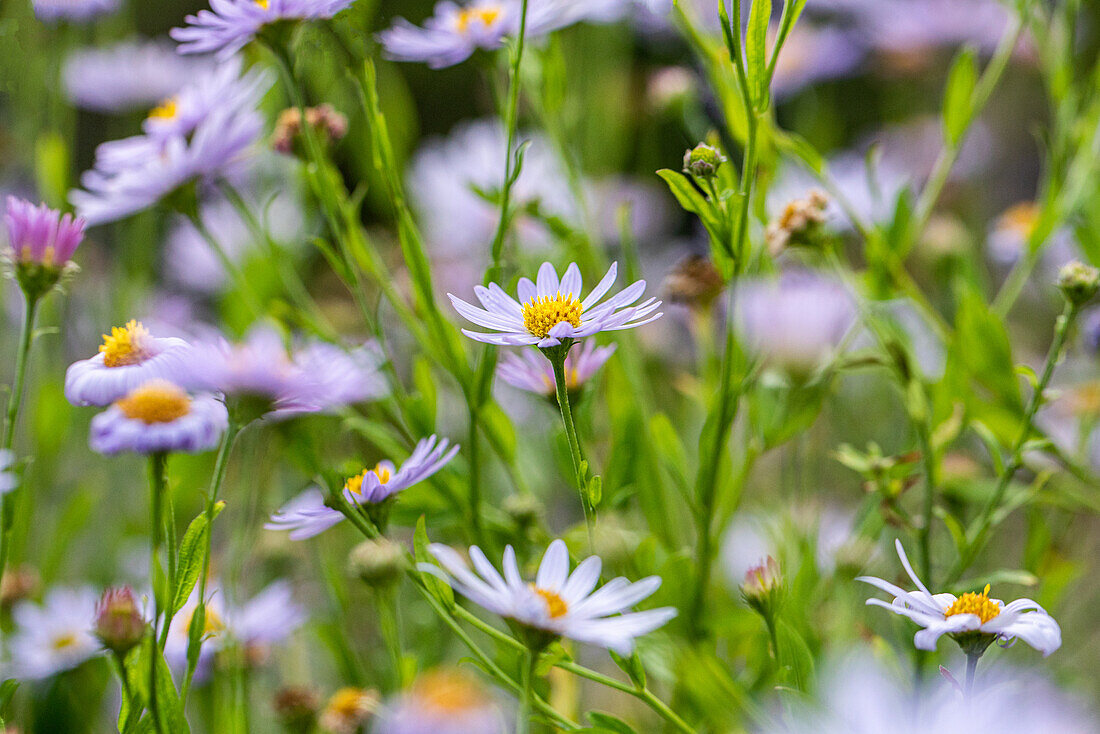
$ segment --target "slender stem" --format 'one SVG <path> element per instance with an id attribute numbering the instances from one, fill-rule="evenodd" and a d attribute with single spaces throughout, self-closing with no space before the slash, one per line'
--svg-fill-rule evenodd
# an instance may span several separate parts
<path id="1" fill-rule="evenodd" d="M 516 719 L 515 734 L 526 734 L 529 730 L 533 685 L 538 656 L 535 651 L 528 649 L 526 652 L 521 680 L 522 691 L 520 702 L 520 706 L 517 711 Z"/>
<path id="2" fill-rule="evenodd" d="M 150 548 L 150 583 L 152 591 L 154 606 L 153 622 L 150 637 L 149 676 L 149 712 L 158 733 L 163 731 L 156 693 L 157 666 L 158 658 L 162 653 L 163 644 L 157 641 L 157 625 L 168 590 L 162 588 L 162 574 L 158 572 L 160 568 L 160 555 L 164 534 L 163 502 L 166 486 L 167 453 L 158 452 L 149 456 L 150 513 L 151 523 Z M 165 630 L 169 627 L 165 619 Z"/>
<path id="3" fill-rule="evenodd" d="M 404 684 L 404 657 L 398 617 L 398 603 L 395 586 L 384 590 L 380 590 L 376 597 L 376 605 L 379 617 L 379 624 L 384 643 L 390 656 L 393 669 L 393 691 L 400 691 Z"/>
<path id="4" fill-rule="evenodd" d="M 468 449 L 469 473 L 468 496 L 470 516 L 470 522 L 473 536 L 478 543 L 485 543 L 481 519 L 481 471 L 480 440 L 478 427 L 479 423 L 480 408 L 470 401 L 468 407 L 469 412 L 468 433 Z"/>
<path id="5" fill-rule="evenodd" d="M 1044 399 L 1044 393 L 1050 382 L 1055 366 L 1060 359 L 1071 327 L 1078 313 L 1078 307 L 1067 303 L 1063 312 L 1058 318 L 1053 339 L 1041 374 L 1025 410 L 1019 433 L 1012 447 L 1009 460 L 1006 464 L 994 488 L 973 527 L 973 532 L 968 534 L 968 542 L 948 576 L 948 583 L 953 583 L 959 579 L 984 545 L 995 514 L 999 508 L 1010 482 L 1023 463 L 1023 447 L 1031 433 L 1033 420 Z"/>
<path id="6" fill-rule="evenodd" d="M 920 415 L 915 422 L 921 454 L 924 477 L 922 504 L 922 523 L 918 530 L 919 549 L 922 577 L 929 586 L 934 588 L 931 559 L 931 533 L 936 489 L 935 460 L 926 417 Z"/>
<path id="7" fill-rule="evenodd" d="M 647 688 L 638 688 L 632 685 L 625 683 L 573 662 L 567 661 L 556 662 L 554 666 L 567 671 L 578 676 L 630 695 L 640 700 L 683 734 L 696 734 L 696 730 L 684 720 Z"/>
<path id="8" fill-rule="evenodd" d="M 26 373 L 30 350 L 33 342 L 35 320 L 39 298 L 26 294 L 25 299 L 25 310 L 16 357 L 15 374 L 8 400 L 0 443 L 0 453 L 10 452 L 13 445 L 17 419 L 23 396 Z M 15 510 L 13 502 L 13 492 L 0 494 L 0 581 L 3 577 L 10 549 L 11 540 L 10 536 L 14 521 Z"/>
<path id="9" fill-rule="evenodd" d="M 595 509 L 592 505 L 588 492 L 586 472 L 582 469 L 584 461 L 572 414 L 564 365 L 569 346 L 563 344 L 564 348 L 556 347 L 552 353 L 546 353 L 551 362 L 555 378 L 556 394 L 573 462 L 577 486 L 580 496 L 588 533 L 590 549 L 593 544 L 595 517 Z"/>
<path id="10" fill-rule="evenodd" d="M 977 666 L 980 659 L 980 655 L 972 654 L 967 654 L 967 660 L 964 689 L 964 694 L 967 701 L 972 700 L 973 690 Z"/>
<path id="11" fill-rule="evenodd" d="M 484 281 L 490 282 L 498 278 L 502 267 L 501 263 L 504 243 L 510 219 L 510 200 L 514 174 L 513 170 L 515 141 L 517 134 L 519 97 L 521 82 L 520 73 L 524 53 L 529 0 L 521 0 L 520 21 L 516 47 L 512 63 L 508 103 L 505 112 L 505 123 L 507 135 L 507 145 L 505 153 L 505 168 L 500 197 L 501 213 L 491 247 L 492 263 Z"/>

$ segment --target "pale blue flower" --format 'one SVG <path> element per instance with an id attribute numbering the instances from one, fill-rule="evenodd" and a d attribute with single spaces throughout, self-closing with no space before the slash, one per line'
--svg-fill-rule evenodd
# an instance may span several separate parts
<path id="1" fill-rule="evenodd" d="M 155 379 L 173 380 L 181 374 L 183 364 L 182 357 L 188 345 L 183 339 L 171 337 L 153 337 L 140 322 L 131 321 L 122 327 L 114 327 L 110 334 L 103 334 L 104 343 L 93 357 L 75 362 L 66 371 L 64 392 L 69 402 L 77 406 L 107 406 L 145 383 Z"/>
<path id="2" fill-rule="evenodd" d="M 197 453 L 212 450 L 217 446 L 229 422 L 225 404 L 211 395 L 190 396 L 174 384 L 161 380 L 153 380 L 130 392 L 92 420 L 89 444 L 94 451 L 107 455 L 128 452 L 143 454 L 180 452 Z"/>
<path id="3" fill-rule="evenodd" d="M 11 451 L 5 450 L 0 450 L 0 496 L 17 488 L 19 481 L 13 469 L 14 463 L 14 457 Z"/>
<path id="4" fill-rule="evenodd" d="M 503 355 L 497 368 L 498 376 L 513 387 L 546 396 L 553 396 L 556 392 L 556 385 L 551 362 L 529 350 L 525 350 L 519 353 L 507 353 Z M 614 353 L 617 345 L 599 346 L 593 341 L 589 341 L 569 352 L 564 365 L 568 390 L 578 390 L 593 376 Z"/>
<path id="5" fill-rule="evenodd" d="M 32 0 L 35 15 L 39 20 L 51 22 L 62 21 L 80 23 L 87 23 L 99 17 L 117 11 L 121 4 L 120 0 Z"/>
<path id="6" fill-rule="evenodd" d="M 179 42 L 179 53 L 216 53 L 219 59 L 227 59 L 248 44 L 267 25 L 286 20 L 297 21 L 328 19 L 352 4 L 355 0 L 211 0 L 211 8 L 186 17 L 187 26 L 170 30 L 171 37 Z"/>

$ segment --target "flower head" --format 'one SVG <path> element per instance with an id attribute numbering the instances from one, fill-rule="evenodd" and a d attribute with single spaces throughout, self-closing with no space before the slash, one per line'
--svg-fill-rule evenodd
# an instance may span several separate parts
<path id="1" fill-rule="evenodd" d="M 458 445 L 450 446 L 448 439 L 439 440 L 433 435 L 420 441 L 407 461 L 398 470 L 391 461 L 385 460 L 347 479 L 343 489 L 344 498 L 350 503 L 369 506 L 381 504 L 403 490 L 426 479 L 436 473 L 456 455 L 459 449 Z M 291 540 L 300 540 L 316 536 L 340 522 L 344 517 L 340 512 L 327 506 L 324 495 L 319 488 L 311 488 L 291 500 L 273 515 L 265 527 L 270 530 L 290 530 Z"/>
<path id="2" fill-rule="evenodd" d="M 782 579 L 782 574 L 778 563 L 772 556 L 768 556 L 764 561 L 748 570 L 741 586 L 741 592 L 747 604 L 766 617 L 774 613 L 778 595 L 781 591 Z"/>
<path id="3" fill-rule="evenodd" d="M 866 604 L 881 606 L 912 620 L 923 628 L 915 634 L 914 643 L 918 649 L 935 650 L 940 635 L 949 634 L 963 646 L 983 645 L 978 653 L 995 640 L 1007 642 L 1019 638 L 1046 656 L 1061 647 L 1061 632 L 1057 623 L 1039 604 L 1029 599 L 1018 599 L 1008 604 L 988 596 L 989 585 L 980 593 L 969 592 L 957 597 L 949 593 L 931 594 L 914 572 L 899 540 L 895 543 L 898 555 L 906 572 L 917 588 L 914 592 L 908 592 L 882 579 L 862 576 L 857 579 L 893 595 L 894 599 L 891 604 L 878 599 L 869 599 Z"/>
<path id="4" fill-rule="evenodd" d="M 9 256 L 15 266 L 16 277 L 23 289 L 41 295 L 56 283 L 84 237 L 85 219 L 50 209 L 44 204 L 36 206 L 25 200 L 9 196 L 4 219 L 8 237 Z"/>
<path id="5" fill-rule="evenodd" d="M 120 7 L 120 0 L 32 0 L 35 16 L 40 20 L 50 22 L 63 21 L 81 23 L 89 22 L 100 16 L 115 12 Z"/>
<path id="6" fill-rule="evenodd" d="M 409 689 L 394 699 L 385 703 L 379 712 L 373 734 L 504 734 L 507 730 L 501 708 L 489 693 L 474 679 L 458 670 L 440 669 L 423 673 Z"/>
<path id="7" fill-rule="evenodd" d="M 103 454 L 110 455 L 126 451 L 144 454 L 171 452 L 197 453 L 215 448 L 228 423 L 228 415 L 224 404 L 211 395 L 190 396 L 181 387 L 164 380 L 152 380 L 131 391 L 93 419 L 91 425 L 90 445 L 93 450 Z"/>
<path id="8" fill-rule="evenodd" d="M 66 372 L 65 396 L 73 404 L 79 406 L 107 406 L 152 379 L 172 379 L 180 374 L 182 359 L 188 345 L 184 340 L 170 337 L 160 338 L 152 336 L 140 321 L 132 320 L 120 327 L 112 327 L 110 334 L 103 334 L 103 342 L 95 356 L 73 363 Z"/>
<path id="9" fill-rule="evenodd" d="M 171 29 L 170 36 L 180 43 L 178 51 L 183 54 L 215 52 L 218 58 L 224 60 L 230 58 L 251 41 L 267 26 L 282 21 L 301 21 L 331 18 L 355 0 L 212 0 L 211 8 L 186 17 L 187 26 Z"/>
<path id="10" fill-rule="evenodd" d="M 96 606 L 94 622 L 94 633 L 104 647 L 121 656 L 140 643 L 144 637 L 148 626 L 132 590 L 128 587 L 106 589 Z"/>
<path id="11" fill-rule="evenodd" d="M 209 598 L 204 606 L 203 644 L 200 654 L 198 670 L 205 675 L 218 652 L 231 645 L 240 645 L 249 661 L 256 662 L 264 658 L 271 647 L 283 642 L 307 620 L 306 610 L 295 601 L 290 584 L 284 581 L 275 581 L 249 600 L 240 604 L 231 603 L 217 584 L 207 590 Z M 190 627 L 198 606 L 198 587 L 173 619 L 164 648 L 165 659 L 174 670 L 186 669 Z"/>
<path id="12" fill-rule="evenodd" d="M 345 687 L 336 691 L 329 699 L 319 718 L 319 722 L 323 730 L 332 734 L 355 734 L 378 707 L 379 699 L 377 692 L 372 690 L 353 687 Z"/>
<path id="13" fill-rule="evenodd" d="M 497 369 L 498 376 L 513 387 L 549 397 L 555 396 L 556 390 L 552 365 L 546 360 L 540 358 L 530 351 L 525 351 L 518 354 L 507 353 L 502 357 Z M 616 345 L 598 347 L 594 342 L 588 341 L 578 351 L 569 353 L 564 362 L 567 387 L 570 391 L 578 391 L 592 377 L 615 352 Z"/>
<path id="14" fill-rule="evenodd" d="M 709 179 L 716 175 L 718 170 L 727 159 L 718 149 L 705 143 L 700 143 L 695 147 L 685 152 L 683 164 L 683 171 L 697 178 Z"/>
<path id="15" fill-rule="evenodd" d="M 464 334 L 475 340 L 496 345 L 535 345 L 541 348 L 558 346 L 565 340 L 580 339 L 600 332 L 632 328 L 646 324 L 662 316 L 661 312 L 653 313 L 662 303 L 653 298 L 633 306 L 645 289 L 645 280 L 639 280 L 605 301 L 599 302 L 614 283 L 617 275 L 617 263 L 613 264 L 599 284 L 581 301 L 579 297 L 582 287 L 581 274 L 575 262 L 569 266 L 560 280 L 553 266 L 547 262 L 538 269 L 537 284 L 526 278 L 521 278 L 518 284 L 519 301 L 511 297 L 497 284 L 491 283 L 488 288 L 476 286 L 474 290 L 484 309 L 476 307 L 452 295 L 448 295 L 457 311 L 469 321 L 502 333 L 490 334 L 463 329 Z"/>
<path id="16" fill-rule="evenodd" d="M 436 4 L 434 15 L 426 21 L 423 27 L 418 27 L 401 18 L 397 19 L 393 27 L 379 34 L 379 40 L 389 58 L 400 61 L 425 62 L 432 68 L 451 66 L 467 59 L 478 49 L 496 50 L 502 43 L 504 37 L 517 29 L 517 4 L 508 0 L 475 0 L 463 8 L 448 0 Z"/>
<path id="17" fill-rule="evenodd" d="M 42 679 L 76 667 L 100 653 L 101 647 L 92 630 L 98 594 L 90 588 L 55 588 L 47 593 L 41 605 L 26 601 L 20 602 L 13 607 L 12 613 L 15 629 L 8 642 L 14 676 L 25 679 Z"/>
<path id="18" fill-rule="evenodd" d="M 15 489 L 18 485 L 18 478 L 12 469 L 14 462 L 14 458 L 12 452 L 7 450 L 0 450 L 0 496 Z"/>
<path id="19" fill-rule="evenodd" d="M 1100 269 L 1083 263 L 1079 261 L 1072 261 L 1061 268 L 1058 278 L 1058 286 L 1068 302 L 1077 307 L 1082 306 L 1094 297 L 1100 288 Z"/>
<path id="20" fill-rule="evenodd" d="M 637 612 L 628 611 L 631 607 L 653 594 L 661 584 L 661 579 L 655 575 L 633 583 L 618 577 L 596 590 L 603 561 L 596 555 L 581 562 L 571 574 L 569 553 L 563 540 L 554 540 L 547 549 L 534 582 L 525 582 L 520 573 L 513 547 L 508 546 L 503 554 L 503 578 L 476 545 L 469 548 L 469 555 L 477 572 L 473 573 L 458 553 L 447 545 L 433 544 L 428 548 L 444 570 L 426 563 L 421 569 L 439 575 L 470 600 L 527 630 L 556 637 L 560 636 L 610 649 L 621 655 L 629 655 L 633 651 L 635 638 L 661 627 L 677 614 L 674 608 L 661 608 Z"/>

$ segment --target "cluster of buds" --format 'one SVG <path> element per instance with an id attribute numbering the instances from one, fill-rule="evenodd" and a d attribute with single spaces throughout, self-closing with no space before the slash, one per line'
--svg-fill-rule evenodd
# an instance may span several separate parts
<path id="1" fill-rule="evenodd" d="M 84 237 L 85 220 L 49 208 L 44 204 L 36 206 L 25 200 L 8 197 L 5 218 L 9 249 L 7 256 L 11 263 L 15 277 L 29 302 L 35 302 L 57 284 L 65 273 L 74 268 L 71 259 Z"/>
<path id="2" fill-rule="evenodd" d="M 146 633 L 148 625 L 130 587 L 123 587 L 106 590 L 97 605 L 93 632 L 104 646 L 121 659 L 142 641 Z"/>
<path id="3" fill-rule="evenodd" d="M 700 143 L 694 148 L 687 151 L 684 158 L 683 172 L 699 179 L 711 179 L 716 175 L 718 170 L 727 159 L 718 149 L 705 143 Z"/>
<path id="4" fill-rule="evenodd" d="M 1057 283 L 1065 298 L 1072 306 L 1079 307 L 1091 300 L 1100 289 L 1100 271 L 1095 267 L 1087 265 L 1078 261 L 1073 261 L 1063 266 L 1059 274 Z"/>
<path id="5" fill-rule="evenodd" d="M 743 598 L 747 605 L 767 620 L 773 619 L 778 609 L 782 591 L 782 574 L 778 563 L 773 557 L 769 556 L 759 564 L 751 568 L 746 572 L 744 581 L 740 588 Z"/>
<path id="6" fill-rule="evenodd" d="M 305 115 L 307 123 L 321 141 L 330 144 L 340 140 L 346 135 L 348 127 L 347 118 L 328 104 L 322 104 L 315 107 L 305 108 Z M 301 112 L 296 106 L 282 111 L 277 119 L 270 143 L 273 149 L 284 154 L 300 154 Z"/>
<path id="7" fill-rule="evenodd" d="M 814 189 L 804 198 L 794 200 L 787 204 L 780 216 L 769 222 L 765 231 L 765 237 L 769 251 L 773 256 L 777 256 L 788 247 L 813 247 L 821 243 L 822 227 L 826 220 L 826 210 L 830 200 L 824 192 Z"/>
<path id="8" fill-rule="evenodd" d="M 366 540 L 354 547 L 347 558 L 350 573 L 371 587 L 381 589 L 390 587 L 398 581 L 405 565 L 405 551 L 400 545 L 384 538 L 374 540 Z"/>

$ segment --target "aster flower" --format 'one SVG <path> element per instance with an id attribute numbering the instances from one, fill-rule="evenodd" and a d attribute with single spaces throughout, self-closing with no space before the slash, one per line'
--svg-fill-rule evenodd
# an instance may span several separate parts
<path id="1" fill-rule="evenodd" d="M 133 320 L 121 327 L 113 327 L 110 334 L 105 334 L 97 354 L 90 358 L 73 363 L 66 372 L 65 396 L 75 406 L 107 406 L 147 382 L 154 379 L 171 379 L 179 374 L 181 367 L 181 358 L 188 346 L 183 339 L 169 337 L 163 338 L 153 337 L 141 322 Z"/>
<path id="2" fill-rule="evenodd" d="M 0 450 L 0 495 L 10 492 L 18 486 L 18 478 L 12 470 L 14 463 L 14 458 L 12 452 L 7 450 Z"/>
<path id="3" fill-rule="evenodd" d="M 421 674 L 409 689 L 384 704 L 378 714 L 371 734 L 505 734 L 508 730 L 501 708 L 486 690 L 474 679 L 457 670 L 441 669 Z"/>
<path id="4" fill-rule="evenodd" d="M 62 267 L 69 262 L 84 237 L 85 219 L 61 213 L 42 204 L 37 207 L 25 200 L 9 196 L 4 219 L 8 235 L 8 243 L 12 260 L 21 265 L 36 265 L 51 268 Z"/>
<path id="5" fill-rule="evenodd" d="M 555 396 L 556 390 L 552 365 L 528 350 L 517 354 L 510 353 L 503 355 L 497 369 L 498 376 L 507 383 L 519 389 L 550 397 Z M 598 347 L 594 341 L 585 342 L 578 351 L 570 353 L 565 360 L 565 371 L 567 387 L 570 391 L 579 390 L 603 365 L 614 353 L 617 345 Z"/>
<path id="6" fill-rule="evenodd" d="M 923 628 L 915 634 L 914 643 L 918 649 L 935 650 L 939 637 L 945 634 L 952 636 L 965 650 L 971 643 L 981 643 L 985 646 L 998 639 L 1006 643 L 1018 638 L 1047 656 L 1061 647 L 1061 631 L 1056 621 L 1035 601 L 1024 598 L 1006 604 L 1000 600 L 989 598 L 989 585 L 980 593 L 968 592 L 959 597 L 946 593 L 932 595 L 914 572 L 899 539 L 895 546 L 904 569 L 916 587 L 916 591 L 908 592 L 885 580 L 874 577 L 861 577 L 857 579 L 893 595 L 895 599 L 890 603 L 877 599 L 869 599 L 866 604 L 880 606 L 912 620 Z"/>
<path id="7" fill-rule="evenodd" d="M 100 16 L 115 12 L 120 7 L 120 0 L 31 0 L 35 15 L 39 20 L 52 22 L 63 21 L 79 23 L 89 22 Z"/>
<path id="8" fill-rule="evenodd" d="M 285 581 L 278 581 L 269 585 L 249 600 L 238 605 L 228 602 L 222 590 L 215 584 L 208 588 L 208 598 L 204 610 L 204 638 L 196 671 L 199 676 L 207 673 L 214 658 L 219 652 L 232 645 L 238 645 L 243 648 L 249 661 L 258 662 L 266 656 L 270 648 L 286 641 L 307 619 L 306 610 L 294 600 L 291 585 Z M 174 670 L 186 670 L 190 626 L 198 605 L 198 587 L 190 598 L 174 617 L 170 626 L 164 649 L 165 659 Z"/>
<path id="9" fill-rule="evenodd" d="M 354 0 L 211 0 L 211 10 L 200 10 L 197 14 L 186 16 L 186 26 L 172 29 L 169 34 L 180 44 L 178 50 L 182 54 L 215 52 L 219 59 L 228 59 L 253 40 L 266 26 L 282 21 L 304 21 L 330 18 L 352 4 Z"/>
<path id="10" fill-rule="evenodd" d="M 378 39 L 389 58 L 400 61 L 425 62 L 432 68 L 440 68 L 456 64 L 468 58 L 478 49 L 492 50 L 501 46 L 504 36 L 518 29 L 518 3 L 498 0 L 476 0 L 463 8 L 448 0 L 437 4 L 433 16 L 426 21 L 423 27 L 418 27 L 401 18 L 397 19 L 393 27 L 379 34 Z"/>
<path id="11" fill-rule="evenodd" d="M 320 714 L 319 721 L 322 730 L 331 734 L 356 734 L 379 705 L 379 697 L 376 691 L 349 686 L 337 690 L 329 699 Z"/>
<path id="12" fill-rule="evenodd" d="M 280 335 L 271 328 L 258 327 L 250 331 L 243 342 L 233 345 L 221 338 L 199 342 L 192 347 L 186 358 L 186 368 L 180 379 L 188 389 L 221 393 L 231 399 L 250 403 L 250 408 L 259 414 L 273 413 L 273 417 L 286 417 L 303 413 L 318 412 L 376 397 L 385 393 L 386 385 L 379 371 L 381 357 L 375 347 L 367 346 L 350 352 L 332 345 L 314 342 L 292 354 L 287 349 Z"/>
<path id="13" fill-rule="evenodd" d="M 817 368 L 833 353 L 855 321 L 855 304 L 842 284 L 810 272 L 788 271 L 777 281 L 756 281 L 739 288 L 736 307 L 739 332 L 749 347 L 773 365 L 797 375 L 805 375 Z"/>
<path id="14" fill-rule="evenodd" d="M 62 82 L 67 99 L 77 107 L 104 113 L 118 113 L 147 108 L 177 93 L 198 75 L 207 73 L 212 63 L 207 59 L 179 56 L 172 45 L 163 41 L 125 41 L 112 46 L 84 48 L 74 51 L 66 57 L 62 69 Z"/>
<path id="15" fill-rule="evenodd" d="M 469 548 L 469 555 L 477 573 L 472 573 L 467 564 L 455 550 L 442 544 L 432 544 L 428 549 L 443 568 L 423 563 L 420 569 L 438 575 L 471 601 L 523 628 L 555 637 L 563 637 L 610 649 L 621 655 L 631 655 L 635 638 L 661 627 L 676 615 L 676 610 L 668 607 L 636 612 L 628 611 L 631 607 L 653 594 L 661 584 L 661 579 L 655 575 L 633 583 L 618 577 L 596 590 L 603 561 L 596 555 L 582 561 L 570 575 L 569 553 L 563 540 L 552 541 L 544 556 L 534 582 L 529 584 L 522 579 L 512 546 L 506 546 L 503 559 L 503 578 L 476 545 Z"/>
<path id="16" fill-rule="evenodd" d="M 449 441 L 433 435 L 420 441 L 409 458 L 397 469 L 392 461 L 386 460 L 378 462 L 375 466 L 347 479 L 343 489 L 345 500 L 354 505 L 379 505 L 404 490 L 428 478 L 437 472 L 457 454 L 459 445 L 450 446 Z M 313 537 L 339 523 L 345 516 L 325 504 L 325 495 L 317 488 L 311 488 L 291 500 L 272 516 L 265 528 L 271 530 L 289 530 L 291 540 L 301 540 Z"/>
<path id="17" fill-rule="evenodd" d="M 76 667 L 99 654 L 102 646 L 91 631 L 99 595 L 91 588 L 78 588 L 56 588 L 49 591 L 40 605 L 27 601 L 20 602 L 13 607 L 12 616 L 15 628 L 7 644 L 13 673 L 16 677 L 30 680 L 43 679 Z"/>
<path id="18" fill-rule="evenodd" d="M 560 281 L 555 268 L 547 261 L 539 268 L 536 284 L 524 276 L 518 283 L 518 303 L 493 282 L 488 288 L 476 286 L 474 290 L 484 309 L 476 307 L 452 295 L 448 295 L 457 311 L 471 322 L 502 333 L 489 334 L 463 329 L 464 334 L 474 340 L 497 345 L 535 345 L 541 348 L 558 346 L 565 340 L 577 340 L 600 332 L 632 328 L 646 324 L 662 316 L 661 312 L 653 313 L 662 303 L 653 298 L 633 306 L 645 289 L 645 280 L 639 280 L 605 301 L 599 302 L 614 284 L 617 274 L 617 263 L 613 263 L 604 277 L 582 302 L 579 298 L 582 288 L 582 280 L 577 263 L 570 264 Z"/>
<path id="19" fill-rule="evenodd" d="M 228 424 L 228 415 L 223 403 L 211 395 L 189 396 L 181 387 L 163 380 L 152 380 L 130 392 L 91 421 L 90 447 L 99 453 L 110 455 L 126 451 L 144 454 L 175 452 L 197 453 L 215 448 Z"/>

